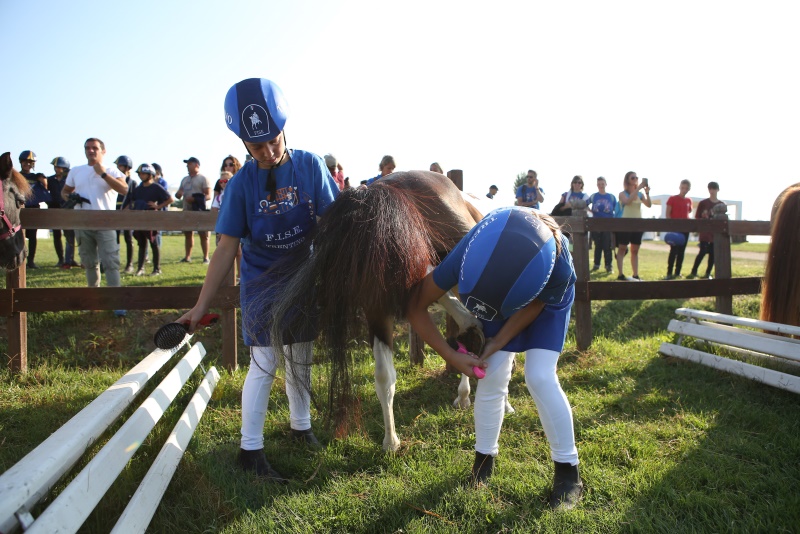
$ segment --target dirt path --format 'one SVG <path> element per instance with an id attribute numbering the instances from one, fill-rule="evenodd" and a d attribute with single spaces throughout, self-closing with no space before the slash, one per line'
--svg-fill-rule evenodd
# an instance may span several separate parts
<path id="1" fill-rule="evenodd" d="M 742 251 L 732 250 L 731 253 L 732 258 L 766 261 L 767 254 L 762 252 Z M 658 242 L 642 242 L 641 248 L 646 250 L 669 251 L 669 245 Z M 696 244 L 696 242 L 690 242 L 689 246 Z"/>

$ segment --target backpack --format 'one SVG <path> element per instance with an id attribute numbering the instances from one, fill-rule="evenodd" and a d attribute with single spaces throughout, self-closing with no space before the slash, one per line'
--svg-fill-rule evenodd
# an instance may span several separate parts
<path id="1" fill-rule="evenodd" d="M 623 206 L 621 202 L 617 201 L 615 207 L 614 214 L 614 218 L 621 218 L 622 216 L 623 210 Z M 625 191 L 621 192 L 624 193 L 627 197 L 631 196 Z"/>

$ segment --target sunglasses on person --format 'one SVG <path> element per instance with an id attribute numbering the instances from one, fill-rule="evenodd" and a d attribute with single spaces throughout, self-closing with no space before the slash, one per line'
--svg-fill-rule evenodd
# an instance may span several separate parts
<path id="1" fill-rule="evenodd" d="M 220 182 L 220 184 L 224 184 L 228 183 L 229 180 L 227 179 L 221 179 Z"/>
<path id="2" fill-rule="evenodd" d="M 224 167 L 233 167 L 235 166 L 233 162 L 226 162 L 224 165 Z"/>

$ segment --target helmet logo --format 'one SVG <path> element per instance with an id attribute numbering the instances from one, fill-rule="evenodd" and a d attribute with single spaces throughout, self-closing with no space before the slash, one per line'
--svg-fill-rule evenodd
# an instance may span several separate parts
<path id="1" fill-rule="evenodd" d="M 251 138 L 264 136 L 270 133 L 268 115 L 267 111 L 261 106 L 257 104 L 250 104 L 243 109 L 242 114 L 242 123 Z M 262 122 L 262 115 L 266 119 Z"/>
<path id="2" fill-rule="evenodd" d="M 465 306 L 468 310 L 479 318 L 490 321 L 494 319 L 498 311 L 488 304 L 472 296 L 468 296 Z"/>
<path id="3" fill-rule="evenodd" d="M 232 117 L 230 114 L 226 113 L 226 115 L 225 119 L 228 125 L 231 125 L 233 121 Z"/>

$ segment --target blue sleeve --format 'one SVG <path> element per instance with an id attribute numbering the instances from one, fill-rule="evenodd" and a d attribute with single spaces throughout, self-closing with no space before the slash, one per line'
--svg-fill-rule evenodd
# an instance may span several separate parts
<path id="1" fill-rule="evenodd" d="M 251 234 L 247 220 L 245 185 L 248 181 L 245 173 L 241 172 L 237 174 L 237 179 L 229 181 L 225 191 L 225 199 L 220 208 L 215 228 L 215 232 L 242 239 Z"/>
<path id="2" fill-rule="evenodd" d="M 461 264 L 468 239 L 473 233 L 470 232 L 455 246 L 438 266 L 433 270 L 433 280 L 438 287 L 446 291 L 458 285 Z"/>
<path id="3" fill-rule="evenodd" d="M 309 153 L 312 161 L 311 168 L 314 185 L 315 197 L 314 201 L 315 205 L 315 210 L 319 216 L 324 214 L 330 204 L 335 200 L 339 193 L 339 189 L 335 181 L 332 177 L 323 159 L 317 155 Z"/>
<path id="4" fill-rule="evenodd" d="M 571 255 L 568 249 L 568 240 L 562 235 L 562 252 L 556 260 L 552 273 L 545 287 L 537 298 L 549 305 L 555 305 L 562 304 L 569 289 L 576 282 L 576 277 Z"/>

